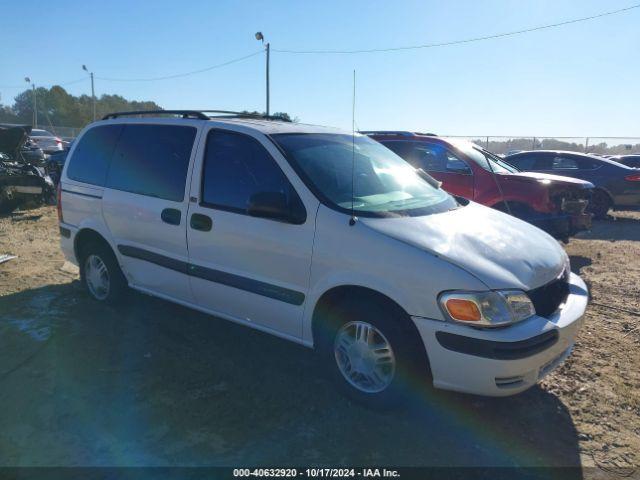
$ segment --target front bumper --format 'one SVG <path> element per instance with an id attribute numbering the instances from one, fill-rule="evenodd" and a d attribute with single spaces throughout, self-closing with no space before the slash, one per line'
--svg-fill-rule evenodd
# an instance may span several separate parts
<path id="1" fill-rule="evenodd" d="M 434 387 L 487 396 L 507 396 L 521 392 L 534 385 L 544 376 L 564 361 L 571 351 L 588 302 L 588 293 L 586 285 L 577 275 L 571 273 L 569 281 L 570 293 L 564 305 L 548 318 L 536 316 L 509 327 L 497 329 L 478 329 L 464 325 L 418 317 L 412 317 L 425 345 L 430 364 Z M 443 340 L 444 336 L 449 339 L 458 338 L 458 343 L 467 345 L 467 349 Z M 478 351 L 468 345 L 482 346 Z"/>
<path id="2" fill-rule="evenodd" d="M 530 217 L 522 219 L 534 225 L 550 234 L 555 238 L 565 240 L 579 232 L 590 229 L 592 222 L 592 214 L 587 212 L 573 213 L 544 213 L 534 212 Z"/>

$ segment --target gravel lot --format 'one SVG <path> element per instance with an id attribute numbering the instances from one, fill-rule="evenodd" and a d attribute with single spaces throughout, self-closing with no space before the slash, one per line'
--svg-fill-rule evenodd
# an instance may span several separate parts
<path id="1" fill-rule="evenodd" d="M 520 395 L 504 399 L 489 399 L 427 390 L 412 391 L 419 405 L 405 411 L 383 414 L 364 409 L 342 398 L 321 374 L 311 350 L 153 298 L 133 293 L 128 305 L 115 309 L 103 307 L 88 299 L 79 286 L 77 271 L 65 264 L 59 249 L 55 208 L 45 207 L 0 217 L 0 252 L 19 256 L 0 266 L 0 466 L 146 465 L 402 465 L 582 465 L 584 477 L 637 475 L 640 459 L 640 317 L 617 309 L 640 312 L 640 212 L 618 212 L 568 244 L 573 268 L 590 284 L 593 300 L 572 357 L 541 384 Z"/>

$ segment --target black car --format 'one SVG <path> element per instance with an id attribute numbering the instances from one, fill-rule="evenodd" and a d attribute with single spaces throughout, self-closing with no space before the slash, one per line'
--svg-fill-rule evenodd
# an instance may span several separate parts
<path id="1" fill-rule="evenodd" d="M 31 126 L 0 126 L 0 213 L 9 212 L 23 204 L 55 203 L 55 191 L 53 183 L 45 171 L 44 167 L 33 163 L 29 157 L 24 155 L 23 147 L 28 140 L 28 136 L 31 130 Z"/>
<path id="2" fill-rule="evenodd" d="M 5 151 L 5 155 L 14 156 L 14 160 L 35 165 L 43 165 L 45 161 L 45 156 L 43 150 L 29 137 L 27 132 L 27 138 L 23 141 L 21 146 L 18 151 L 13 152 L 9 155 Z M 13 134 L 19 137 L 23 137 L 21 130 L 31 132 L 31 127 L 29 126 L 8 124 L 0 124 L 0 129 L 4 132 L 3 135 L 8 133 L 9 137 Z"/>
<path id="3" fill-rule="evenodd" d="M 536 150 L 517 153 L 512 155 L 506 156 L 504 160 L 522 171 L 542 172 L 582 179 L 593 183 L 595 187 L 590 204 L 591 211 L 596 218 L 605 218 L 609 208 L 640 207 L 640 171 L 612 160 L 581 153 L 565 151 Z"/>
<path id="4" fill-rule="evenodd" d="M 613 156 L 609 158 L 614 161 L 633 168 L 640 168 L 640 154 L 630 154 L 628 155 L 623 155 Z"/>

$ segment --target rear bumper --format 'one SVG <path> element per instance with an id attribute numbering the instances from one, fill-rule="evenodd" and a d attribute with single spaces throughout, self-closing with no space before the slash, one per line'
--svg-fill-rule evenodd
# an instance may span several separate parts
<path id="1" fill-rule="evenodd" d="M 588 293 L 584 282 L 575 274 L 570 275 L 570 293 L 564 306 L 548 318 L 536 316 L 507 328 L 482 330 L 462 325 L 417 317 L 413 318 L 426 348 L 435 387 L 444 389 L 489 396 L 506 396 L 516 394 L 529 388 L 564 361 L 571 351 L 587 305 Z"/>

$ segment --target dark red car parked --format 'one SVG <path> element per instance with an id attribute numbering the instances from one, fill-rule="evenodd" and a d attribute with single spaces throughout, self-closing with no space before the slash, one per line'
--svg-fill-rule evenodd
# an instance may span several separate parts
<path id="1" fill-rule="evenodd" d="M 430 134 L 390 131 L 363 132 L 384 145 L 406 160 L 416 168 L 420 168 L 441 182 L 444 189 L 451 193 L 506 212 L 531 223 L 564 241 L 577 232 L 591 227 L 591 214 L 585 211 L 594 185 L 583 180 L 546 174 L 521 172 L 495 155 L 470 142 L 439 137 Z"/>

